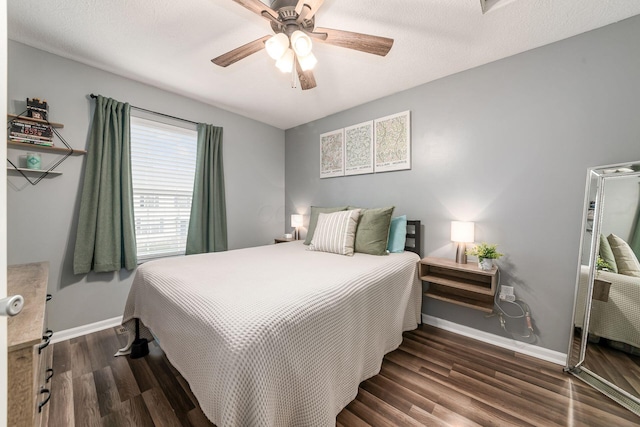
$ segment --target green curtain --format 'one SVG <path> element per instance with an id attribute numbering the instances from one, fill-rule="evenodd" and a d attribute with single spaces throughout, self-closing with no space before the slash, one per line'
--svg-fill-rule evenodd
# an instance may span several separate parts
<path id="1" fill-rule="evenodd" d="M 635 254 L 638 259 L 640 259 L 640 205 L 636 213 L 635 224 L 632 229 L 632 233 L 629 245 Z"/>
<path id="2" fill-rule="evenodd" d="M 186 255 L 192 254 L 223 251 L 227 250 L 227 239 L 226 208 L 223 167 L 222 128 L 206 124 L 197 124 L 198 134 L 196 168 L 192 203 L 186 248 Z"/>
<path id="3" fill-rule="evenodd" d="M 99 272 L 117 271 L 124 267 L 129 270 L 135 269 L 137 263 L 131 176 L 130 145 L 130 105 L 98 95 L 89 139 L 77 232 L 74 256 L 74 274 L 84 274 L 92 270 Z"/>

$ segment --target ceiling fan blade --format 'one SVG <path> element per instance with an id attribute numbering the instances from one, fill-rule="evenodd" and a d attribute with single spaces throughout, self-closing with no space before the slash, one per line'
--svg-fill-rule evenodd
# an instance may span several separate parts
<path id="1" fill-rule="evenodd" d="M 326 28 L 314 28 L 314 34 L 323 33 L 327 34 L 326 39 L 318 38 L 314 38 L 319 42 L 360 51 L 381 56 L 386 56 L 394 43 L 393 39 L 365 34 Z"/>
<path id="2" fill-rule="evenodd" d="M 277 21 L 278 13 L 265 4 L 258 0 L 232 0 L 249 10 L 255 13 L 268 19 L 270 19 L 263 15 L 263 12 L 267 12 L 270 15 Z"/>
<path id="3" fill-rule="evenodd" d="M 264 43 L 272 36 L 268 35 L 246 44 L 230 51 L 211 60 L 215 64 L 222 67 L 226 67 L 263 49 L 264 47 Z"/>
<path id="4" fill-rule="evenodd" d="M 324 2 L 324 0 L 299 0 L 295 7 L 295 11 L 299 16 L 302 12 L 304 7 L 306 6 L 309 8 L 309 12 L 304 16 L 304 19 L 311 19 Z"/>
<path id="5" fill-rule="evenodd" d="M 296 68 L 301 87 L 302 90 L 306 90 L 314 88 L 317 86 L 312 70 L 303 71 L 296 57 Z"/>

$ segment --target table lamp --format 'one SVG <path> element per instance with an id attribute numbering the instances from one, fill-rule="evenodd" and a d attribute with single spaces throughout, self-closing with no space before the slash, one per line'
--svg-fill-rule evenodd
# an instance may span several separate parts
<path id="1" fill-rule="evenodd" d="M 451 241 L 456 242 L 457 244 L 456 259 L 456 263 L 465 264 L 467 263 L 466 250 L 466 243 L 470 243 L 474 242 L 474 222 L 451 221 Z"/>
<path id="2" fill-rule="evenodd" d="M 291 217 L 291 225 L 294 229 L 294 239 L 297 240 L 299 239 L 299 235 L 298 228 L 303 226 L 303 215 L 299 214 L 292 214 Z"/>

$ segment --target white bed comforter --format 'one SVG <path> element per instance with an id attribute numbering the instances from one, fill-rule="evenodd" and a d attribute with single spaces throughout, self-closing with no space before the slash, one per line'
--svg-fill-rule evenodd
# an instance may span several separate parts
<path id="1" fill-rule="evenodd" d="M 134 318 L 139 318 L 156 336 L 167 357 L 188 382 L 204 413 L 218 426 L 335 426 L 335 417 L 356 395 L 360 382 L 378 373 L 384 354 L 398 347 L 402 340 L 402 331 L 414 329 L 420 320 L 421 304 L 421 288 L 416 269 L 418 255 L 408 252 L 383 256 L 374 256 L 357 253 L 352 257 L 308 251 L 301 241 L 211 254 L 195 255 L 149 262 L 138 268 L 125 308 L 123 323 L 131 329 Z"/>

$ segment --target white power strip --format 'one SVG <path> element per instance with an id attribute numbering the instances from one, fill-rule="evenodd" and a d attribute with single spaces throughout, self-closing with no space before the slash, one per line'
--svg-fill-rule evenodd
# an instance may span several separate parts
<path id="1" fill-rule="evenodd" d="M 516 301 L 515 300 L 514 287 L 510 286 L 501 286 L 500 289 L 500 294 L 499 296 L 500 300 L 512 302 Z"/>

